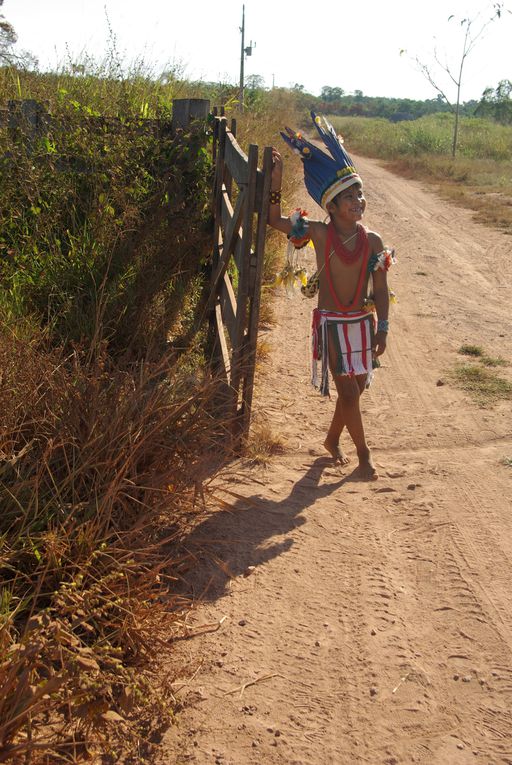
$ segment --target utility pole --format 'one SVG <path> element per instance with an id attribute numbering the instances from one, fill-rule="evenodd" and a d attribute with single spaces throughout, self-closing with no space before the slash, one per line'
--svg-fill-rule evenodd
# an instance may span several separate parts
<path id="1" fill-rule="evenodd" d="M 241 37 L 240 71 L 239 98 L 239 111 L 243 112 L 244 108 L 244 70 L 245 56 L 251 56 L 253 47 L 256 47 L 256 43 L 250 42 L 249 46 L 245 47 L 245 4 L 242 7 L 242 26 L 240 27 Z"/>

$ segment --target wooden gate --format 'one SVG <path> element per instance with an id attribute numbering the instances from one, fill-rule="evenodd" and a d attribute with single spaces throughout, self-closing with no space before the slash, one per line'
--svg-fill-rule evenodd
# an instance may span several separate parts
<path id="1" fill-rule="evenodd" d="M 262 170 L 258 168 L 258 146 L 250 144 L 248 156 L 243 152 L 236 140 L 236 121 L 232 120 L 228 128 L 226 116 L 217 116 L 214 109 L 214 157 L 216 165 L 213 199 L 214 223 L 214 249 L 211 291 L 209 304 L 213 341 L 213 362 L 217 373 L 224 384 L 224 402 L 226 413 L 231 423 L 235 446 L 242 446 L 249 429 L 253 393 L 263 265 L 272 165 L 272 148 L 266 147 L 263 152 Z"/>

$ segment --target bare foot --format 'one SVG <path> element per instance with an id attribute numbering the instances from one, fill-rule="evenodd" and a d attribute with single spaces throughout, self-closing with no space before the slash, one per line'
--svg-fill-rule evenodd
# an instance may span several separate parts
<path id="1" fill-rule="evenodd" d="M 324 446 L 331 455 L 333 459 L 336 464 L 345 465 L 349 463 L 349 459 L 341 450 L 338 444 L 332 444 L 326 439 L 324 443 Z"/>
<path id="2" fill-rule="evenodd" d="M 359 454 L 359 465 L 356 471 L 356 476 L 362 480 L 377 480 L 379 477 L 378 473 L 374 464 L 369 450 L 366 450 Z"/>

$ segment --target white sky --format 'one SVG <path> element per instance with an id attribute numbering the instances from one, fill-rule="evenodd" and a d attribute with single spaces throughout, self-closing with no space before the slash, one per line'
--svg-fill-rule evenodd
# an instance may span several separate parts
<path id="1" fill-rule="evenodd" d="M 292 3 L 274 0 L 246 0 L 246 46 L 252 40 L 257 42 L 253 54 L 246 62 L 246 75 L 257 74 L 265 77 L 266 85 L 287 86 L 299 83 L 316 95 L 324 85 L 342 87 L 347 93 L 359 88 L 366 95 L 423 99 L 435 97 L 436 93 L 406 55 L 400 56 L 400 48 L 429 62 L 436 44 L 443 58 L 451 51 L 456 53 L 462 49 L 461 26 L 454 20 L 446 20 L 452 12 L 458 19 L 475 14 L 475 9 L 488 7 L 481 20 L 489 17 L 493 7 L 482 0 L 371 0 L 342 4 L 339 0 L 323 4 L 298 0 Z M 189 78 L 236 82 L 239 76 L 241 0 L 5 0 L 1 11 L 17 30 L 20 46 L 37 55 L 41 68 L 54 67 L 66 60 L 66 49 L 78 57 L 82 51 L 101 59 L 108 49 L 108 30 L 105 9 L 117 39 L 117 48 L 130 59 L 141 56 L 159 72 L 170 62 L 181 61 Z M 466 62 L 462 99 L 480 98 L 485 87 L 495 87 L 500 79 L 512 79 L 512 15 L 506 14 L 492 25 Z M 453 98 L 453 85 L 447 95 Z"/>

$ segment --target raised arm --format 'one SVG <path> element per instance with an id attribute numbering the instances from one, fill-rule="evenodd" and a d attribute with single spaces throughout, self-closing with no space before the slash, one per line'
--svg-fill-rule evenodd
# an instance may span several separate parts
<path id="1" fill-rule="evenodd" d="M 281 213 L 281 192 L 283 168 L 282 158 L 277 149 L 273 148 L 273 163 L 271 187 L 271 193 L 268 217 L 267 221 L 270 226 L 284 233 L 289 236 L 292 231 L 293 224 L 289 217 L 283 217 Z M 307 218 L 308 233 L 316 247 L 318 237 L 325 227 L 322 222 Z"/>
<path id="2" fill-rule="evenodd" d="M 277 149 L 273 148 L 273 162 L 271 186 L 271 192 L 268 219 L 268 224 L 272 227 L 288 235 L 290 234 L 292 224 L 288 218 L 281 215 L 281 202 L 280 198 L 282 182 L 283 164 L 281 156 Z"/>

